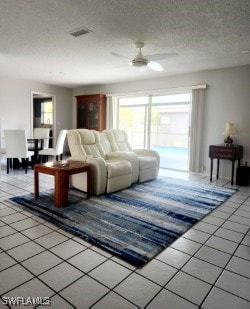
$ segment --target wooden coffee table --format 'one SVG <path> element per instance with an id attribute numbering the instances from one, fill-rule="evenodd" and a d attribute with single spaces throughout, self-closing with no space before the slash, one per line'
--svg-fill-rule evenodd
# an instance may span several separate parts
<path id="1" fill-rule="evenodd" d="M 36 164 L 34 167 L 34 198 L 37 199 L 39 195 L 39 173 L 42 173 L 54 176 L 55 180 L 54 181 L 54 186 L 55 190 L 54 199 L 55 207 L 59 208 L 67 205 L 68 199 L 69 180 L 69 176 L 75 174 L 85 172 L 87 173 L 87 198 L 89 198 L 91 194 L 91 185 L 90 168 L 89 164 L 78 161 L 56 161 L 52 162 L 49 162 L 41 164 Z"/>

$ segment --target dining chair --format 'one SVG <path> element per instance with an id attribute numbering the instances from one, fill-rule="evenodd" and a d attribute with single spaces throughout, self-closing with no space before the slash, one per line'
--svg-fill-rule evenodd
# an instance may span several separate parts
<path id="1" fill-rule="evenodd" d="M 44 140 L 43 145 L 43 149 L 48 149 L 49 147 L 50 128 L 34 128 L 33 135 L 34 138 L 43 138 Z"/>
<path id="2" fill-rule="evenodd" d="M 68 130 L 61 130 L 57 139 L 56 147 L 55 148 L 51 148 L 45 149 L 39 151 L 40 163 L 45 155 L 45 161 L 48 161 L 48 156 L 54 156 L 56 157 L 56 161 L 60 160 L 58 159 L 62 160 L 63 151 L 64 145 L 64 143 Z"/>
<path id="3" fill-rule="evenodd" d="M 13 159 L 16 158 L 24 160 L 25 172 L 26 174 L 27 172 L 29 158 L 34 155 L 34 151 L 28 151 L 28 145 L 27 141 L 26 132 L 25 130 L 4 130 L 5 143 L 6 147 L 7 169 L 7 174 L 9 174 L 9 169 L 10 167 L 14 167 L 12 163 Z"/>

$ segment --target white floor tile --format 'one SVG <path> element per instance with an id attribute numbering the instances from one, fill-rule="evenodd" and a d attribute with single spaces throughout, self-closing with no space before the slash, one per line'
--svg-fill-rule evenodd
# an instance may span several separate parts
<path id="1" fill-rule="evenodd" d="M 250 225 L 250 219 L 246 217 L 238 216 L 234 214 L 230 217 L 230 221 L 245 225 L 247 226 L 245 227 L 249 227 Z"/>
<path id="2" fill-rule="evenodd" d="M 1 254 L 0 252 L 0 271 L 5 269 L 17 263 L 17 262 L 8 255 L 6 253 L 2 252 Z"/>
<path id="3" fill-rule="evenodd" d="M 0 210 L 0 216 L 1 220 L 5 222 L 3 219 L 6 217 L 9 217 L 7 216 L 12 215 L 18 213 L 13 209 L 9 207 L 7 208 L 8 207 L 4 207 L 4 208 Z"/>
<path id="4" fill-rule="evenodd" d="M 18 261 L 22 261 L 35 255 L 45 250 L 45 249 L 40 246 L 37 244 L 31 241 L 30 240 L 29 242 L 14 248 L 8 251 L 8 253 Z"/>
<path id="5" fill-rule="evenodd" d="M 172 280 L 166 285 L 166 289 L 167 289 L 192 302 L 196 304 L 196 305 L 200 305 L 202 301 L 212 286 L 202 281 L 182 272 L 178 272 Z"/>
<path id="6" fill-rule="evenodd" d="M 64 259 L 67 259 L 80 252 L 86 249 L 86 247 L 85 246 L 78 243 L 73 240 L 70 239 L 50 249 L 52 252 Z"/>
<path id="7" fill-rule="evenodd" d="M 207 240 L 211 235 L 208 233 L 203 232 L 193 228 L 191 229 L 183 235 L 184 238 L 188 238 L 189 239 L 203 244 L 203 243 L 207 241 Z"/>
<path id="8" fill-rule="evenodd" d="M 29 280 L 33 277 L 28 271 L 21 266 L 19 265 L 15 265 L 13 266 L 0 272 L 0 294 L 3 294 L 25 282 Z"/>
<path id="9" fill-rule="evenodd" d="M 234 254 L 233 253 L 237 247 L 238 246 L 237 243 L 215 236 L 212 236 L 206 243 L 207 246 L 217 249 L 230 254 Z"/>
<path id="10" fill-rule="evenodd" d="M 30 271 L 36 275 L 38 275 L 57 265 L 62 262 L 62 260 L 53 254 L 47 251 L 45 251 L 33 257 L 22 262 L 22 265 L 29 269 Z"/>
<path id="11" fill-rule="evenodd" d="M 90 308 L 97 309 L 111 309 L 115 307 L 115 308 L 124 309 L 137 309 L 138 307 L 129 302 L 125 299 L 112 291 L 105 296 L 97 303 L 92 307 Z"/>
<path id="12" fill-rule="evenodd" d="M 221 267 L 225 267 L 225 266 L 231 257 L 232 256 L 228 254 L 220 251 L 213 248 L 207 247 L 208 246 L 203 246 L 195 255 L 195 257 L 199 258 L 205 261 L 209 262 L 214 265 Z"/>
<path id="13" fill-rule="evenodd" d="M 198 259 L 196 258 L 191 258 L 187 263 L 181 270 L 189 274 L 210 284 L 214 284 L 214 283 L 219 276 L 223 269 L 219 267 L 206 262 Z"/>
<path id="14" fill-rule="evenodd" d="M 227 221 L 220 227 L 235 231 L 241 233 L 245 234 L 247 232 L 248 228 L 247 226 L 239 224 L 239 223 L 234 222 L 230 221 Z"/>
<path id="15" fill-rule="evenodd" d="M 137 270 L 136 272 L 162 286 L 163 286 L 176 274 L 177 270 L 177 269 L 171 266 L 160 261 L 154 259 L 147 264 L 142 268 Z"/>
<path id="16" fill-rule="evenodd" d="M 55 232 L 50 233 L 41 237 L 37 239 L 36 238 L 36 242 L 48 249 L 65 241 L 68 239 L 67 237 L 55 231 Z"/>
<path id="17" fill-rule="evenodd" d="M 236 273 L 243 276 L 248 277 L 250 280 L 250 261 L 248 261 L 244 259 L 239 258 L 235 256 L 233 256 L 226 268 L 226 269 Z"/>
<path id="18" fill-rule="evenodd" d="M 244 236 L 244 234 L 230 230 L 223 228 L 219 228 L 215 233 L 214 235 L 232 241 L 239 243 L 243 238 Z"/>
<path id="19" fill-rule="evenodd" d="M 194 309 L 199 307 L 195 305 L 182 298 L 171 292 L 165 289 L 163 289 L 153 300 L 146 308 L 151 309 L 161 309 L 166 308 L 181 309 Z"/>
<path id="20" fill-rule="evenodd" d="M 120 284 L 114 289 L 115 291 L 116 292 L 127 299 L 131 300 L 133 303 L 142 308 L 158 293 L 161 288 L 157 285 L 150 281 L 135 273 L 131 275 Z"/>
<path id="21" fill-rule="evenodd" d="M 112 288 L 119 283 L 131 273 L 132 272 L 128 269 L 110 260 L 108 260 L 93 270 L 93 271 L 89 272 L 89 276 L 93 277 L 94 278 L 98 281 L 110 288 Z M 109 270 L 113 269 L 112 270 L 112 271 Z"/>
<path id="22" fill-rule="evenodd" d="M 250 284 L 249 279 L 246 278 L 225 270 L 217 281 L 216 286 L 222 289 L 232 293 L 237 296 L 241 297 L 248 301 L 250 301 L 250 292 L 249 294 Z"/>
<path id="23" fill-rule="evenodd" d="M 42 236 L 52 232 L 53 230 L 43 225 L 37 225 L 39 226 L 35 226 L 26 230 L 22 231 L 23 234 L 32 239 L 36 239 Z"/>
<path id="24" fill-rule="evenodd" d="M 22 220 L 27 219 L 27 216 L 23 215 L 25 214 L 19 213 L 13 213 L 15 214 L 11 214 L 7 216 L 1 217 L 1 220 L 6 223 L 8 224 L 18 221 Z"/>
<path id="25" fill-rule="evenodd" d="M 102 263 L 107 259 L 103 256 L 89 249 L 86 250 L 69 259 L 68 262 L 80 269 L 84 272 L 88 272 Z"/>
<path id="26" fill-rule="evenodd" d="M 30 241 L 28 238 L 19 233 L 15 233 L 17 234 L 13 234 L 0 239 L 0 247 L 5 250 L 7 250 L 22 244 L 27 242 Z"/>
<path id="27" fill-rule="evenodd" d="M 218 218 L 211 215 L 206 216 L 204 219 L 203 218 L 201 222 L 204 222 L 218 226 L 221 226 L 225 221 L 225 219 Z"/>
<path id="28" fill-rule="evenodd" d="M 9 235 L 16 233 L 16 230 L 11 227 L 7 225 L 3 225 L 5 226 L 1 226 L 0 229 L 0 238 L 2 238 Z"/>
<path id="29" fill-rule="evenodd" d="M 170 247 L 169 247 L 166 249 L 161 253 L 157 256 L 157 259 L 166 263 L 177 268 L 181 268 L 191 257 L 191 256 L 187 254 L 180 251 L 174 249 Z"/>
<path id="30" fill-rule="evenodd" d="M 237 248 L 237 249 L 235 253 L 235 256 L 245 259 L 249 261 L 250 259 L 250 248 L 249 246 L 241 245 Z"/>
<path id="31" fill-rule="evenodd" d="M 223 219 L 227 219 L 232 215 L 227 213 L 226 213 L 216 209 L 217 210 L 212 211 L 211 216 Z"/>
<path id="32" fill-rule="evenodd" d="M 206 233 L 213 234 L 218 228 L 218 226 L 208 223 L 202 221 L 201 223 L 201 221 L 196 224 L 195 224 L 193 228 L 201 231 Z"/>
<path id="33" fill-rule="evenodd" d="M 29 306 L 25 305 L 21 306 L 18 306 L 18 308 L 34 308 L 36 304 L 37 305 L 41 304 L 42 300 L 46 302 L 48 302 L 50 298 L 50 297 L 55 293 L 39 280 L 36 278 L 33 279 L 14 289 L 4 295 L 4 296 L 13 297 L 22 297 L 24 298 L 24 302 L 28 302 L 28 298 L 32 298 L 32 303 L 33 301 L 34 306 Z M 41 306 L 41 308 L 43 307 L 45 306 Z"/>
<path id="34" fill-rule="evenodd" d="M 72 266 L 65 262 L 61 264 L 46 272 L 39 276 L 39 278 L 43 281 L 49 286 L 56 291 L 63 289 L 71 283 L 79 278 L 84 274 Z"/>
<path id="35" fill-rule="evenodd" d="M 249 303 L 241 298 L 238 297 L 220 289 L 214 287 L 206 299 L 202 306 L 202 308 L 207 309 L 224 309 L 222 308 L 231 309 L 249 309 Z"/>
<path id="36" fill-rule="evenodd" d="M 105 287 L 97 282 L 93 279 L 88 276 L 84 276 L 84 277 L 78 280 L 71 285 L 65 289 L 60 293 L 66 300 L 73 304 L 76 308 L 87 309 L 96 302 L 108 292 L 109 290 Z"/>
<path id="37" fill-rule="evenodd" d="M 74 307 L 67 302 L 61 297 L 58 295 L 56 295 L 54 296 L 50 299 L 51 303 L 51 308 L 56 309 L 61 309 L 65 308 L 70 309 L 76 308 Z M 38 308 L 40 309 L 39 306 Z"/>
<path id="38" fill-rule="evenodd" d="M 216 208 L 222 212 L 229 213 L 227 214 L 231 214 L 236 211 L 234 210 L 236 209 L 229 207 L 228 207 L 224 204 L 220 206 L 218 208 Z"/>
<path id="39" fill-rule="evenodd" d="M 40 223 L 31 218 L 27 218 L 27 219 L 13 223 L 10 225 L 14 228 L 19 231 L 21 231 L 32 227 L 40 224 Z"/>
<path id="40" fill-rule="evenodd" d="M 243 240 L 241 244 L 247 246 L 249 246 L 250 248 L 250 236 L 248 235 L 246 235 Z"/>
<path id="41" fill-rule="evenodd" d="M 248 218 L 250 218 L 250 211 L 246 211 L 242 209 L 242 205 L 235 213 L 235 215 L 240 216 L 246 218 L 250 219 Z"/>
<path id="42" fill-rule="evenodd" d="M 170 247 L 181 251 L 188 254 L 193 255 L 201 246 L 201 244 L 185 238 L 183 237 L 181 237 L 175 241 Z"/>

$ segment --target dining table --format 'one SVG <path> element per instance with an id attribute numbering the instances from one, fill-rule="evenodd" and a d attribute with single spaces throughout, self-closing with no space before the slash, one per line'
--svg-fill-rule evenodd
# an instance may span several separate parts
<path id="1" fill-rule="evenodd" d="M 30 151 L 34 151 L 34 155 L 32 157 L 31 161 L 31 165 L 33 166 L 38 163 L 39 163 L 39 151 L 43 149 L 44 147 L 44 138 L 40 138 L 31 137 L 27 138 L 28 146 L 28 150 Z"/>

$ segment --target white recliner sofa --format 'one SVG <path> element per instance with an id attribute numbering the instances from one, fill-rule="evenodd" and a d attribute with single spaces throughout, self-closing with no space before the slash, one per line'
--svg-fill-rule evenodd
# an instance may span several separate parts
<path id="1" fill-rule="evenodd" d="M 106 130 L 100 133 L 100 141 L 104 152 L 106 157 L 110 160 L 115 159 L 121 159 L 129 161 L 132 167 L 132 169 L 131 182 L 134 183 L 138 182 L 139 178 L 139 159 L 136 153 L 132 152 L 125 151 L 121 151 L 117 150 L 119 148 L 117 147 L 116 146 L 115 151 L 113 151 L 114 147 L 113 148 L 110 142 L 110 138 Z"/>
<path id="2" fill-rule="evenodd" d="M 128 155 L 132 156 L 132 154 L 136 155 L 138 159 L 138 182 L 143 182 L 155 179 L 158 176 L 160 163 L 160 158 L 159 153 L 155 151 L 150 149 L 132 149 L 132 148 L 128 141 L 127 133 L 124 130 L 113 129 L 107 130 L 102 131 L 102 134 L 105 134 L 109 140 L 112 153 L 120 153 L 125 158 L 131 162 L 132 166 L 134 165 L 130 160 Z M 106 154 L 109 156 L 109 153 Z"/>
<path id="3" fill-rule="evenodd" d="M 94 130 L 79 129 L 68 130 L 67 138 L 71 156 L 68 160 L 81 161 L 91 164 L 92 192 L 92 194 L 99 196 L 104 193 L 109 193 L 127 188 L 131 185 L 132 173 L 132 167 L 130 162 L 122 158 L 114 157 L 113 159 L 109 159 L 100 141 L 100 133 Z M 86 173 L 71 175 L 71 185 L 76 188 L 83 191 L 87 191 L 87 182 L 84 178 Z"/>

